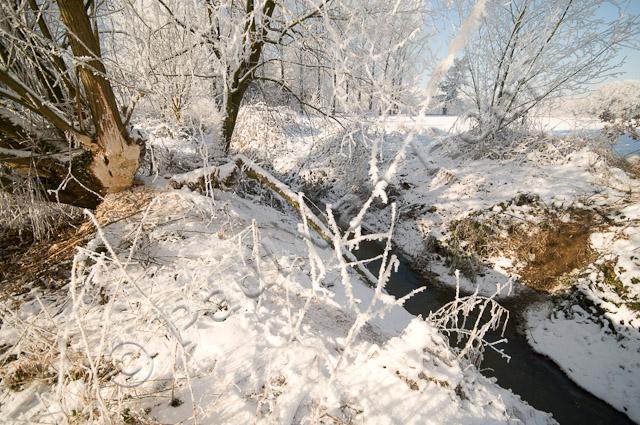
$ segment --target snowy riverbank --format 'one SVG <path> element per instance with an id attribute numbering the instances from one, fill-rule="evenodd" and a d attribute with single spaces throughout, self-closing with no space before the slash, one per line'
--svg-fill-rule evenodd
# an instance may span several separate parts
<path id="1" fill-rule="evenodd" d="M 409 136 L 415 139 L 399 165 L 399 172 L 390 182 L 390 198 L 398 204 L 399 217 L 394 241 L 405 254 L 440 277 L 443 282 L 453 282 L 449 272 L 461 263 L 452 263 L 449 255 L 453 247 L 468 253 L 480 249 L 476 258 L 482 264 L 461 281 L 467 291 L 479 290 L 489 295 L 499 284 L 514 278 L 512 296 L 526 290 L 518 276 L 545 273 L 536 263 L 549 256 L 545 268 L 561 264 L 551 272 L 557 302 L 529 313 L 529 340 L 534 349 L 550 357 L 579 384 L 639 422 L 636 400 L 640 399 L 639 329 L 640 325 L 640 227 L 638 182 L 610 164 L 597 141 L 574 136 L 562 139 L 556 136 L 536 137 L 513 145 L 508 156 L 476 159 L 443 137 L 455 124 L 455 117 L 393 117 L 379 126 L 384 128 L 385 142 L 376 147 L 381 170 Z M 366 197 L 369 176 L 358 173 L 370 163 L 370 152 L 356 143 L 335 145 L 330 130 L 318 131 L 267 137 L 251 151 L 286 178 L 307 184 L 305 188 L 341 211 L 345 220 Z M 553 132 L 580 134 L 580 124 L 591 137 L 598 126 L 591 121 L 585 124 L 556 119 L 546 121 Z M 549 236 L 539 230 L 551 224 L 553 233 L 568 235 L 565 241 L 557 241 L 569 251 L 548 252 Z M 371 231 L 381 231 L 388 223 L 388 210 L 383 206 L 365 223 Z M 476 224 L 488 230 L 472 241 L 462 240 Z M 523 257 L 522 245 L 541 244 L 542 249 Z M 576 233 L 584 244 L 580 251 L 572 248 L 577 242 L 569 231 Z M 457 232 L 459 223 L 470 223 L 464 234 Z M 345 163 L 350 172 L 339 174 Z"/>
<path id="2" fill-rule="evenodd" d="M 3 423 L 96 421 L 109 419 L 117 423 L 259 423 L 323 423 L 359 421 L 370 423 L 511 423 L 546 424 L 554 421 L 482 376 L 474 367 L 464 367 L 432 326 L 397 307 L 365 325 L 354 342 L 345 345 L 356 316 L 341 285 L 338 269 L 330 267 L 320 287 L 312 284 L 305 240 L 297 219 L 231 194 L 215 191 L 213 199 L 189 192 L 140 188 L 130 196 L 109 198 L 98 212 L 98 218 L 111 222 L 76 256 L 75 277 L 70 284 L 54 292 L 35 288 L 18 300 L 4 302 L 0 343 L 3 347 L 3 377 L 4 385 L 0 418 Z M 353 297 L 365 307 L 374 293 L 354 272 L 351 277 Z M 329 266 L 334 252 L 321 240 L 313 237 L 314 252 Z M 117 216 L 117 211 L 141 210 L 129 218 Z"/>

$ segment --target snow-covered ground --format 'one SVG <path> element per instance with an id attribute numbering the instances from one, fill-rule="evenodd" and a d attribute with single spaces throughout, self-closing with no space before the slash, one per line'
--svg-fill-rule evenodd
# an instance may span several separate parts
<path id="1" fill-rule="evenodd" d="M 158 124 L 145 130 L 158 154 L 147 187 L 138 188 L 141 198 L 110 198 L 97 213 L 111 223 L 78 253 L 73 281 L 55 293 L 37 288 L 17 300 L 3 302 L 0 335 L 0 368 L 4 385 L 0 399 L 0 422 L 72 423 L 110 419 L 117 423 L 352 423 L 553 423 L 551 416 L 537 411 L 457 357 L 434 326 L 396 306 L 362 325 L 356 320 L 375 294 L 356 272 L 349 272 L 354 305 L 333 250 L 314 234 L 311 245 L 298 216 L 260 205 L 259 193 L 243 197 L 217 190 L 208 197 L 166 187 L 162 169 L 187 170 L 208 152 L 194 141 L 186 153 L 174 130 Z M 425 243 L 432 239 L 447 242 L 451 223 L 476 214 L 508 214 L 516 220 L 540 224 L 539 208 L 513 200 L 535 194 L 540 204 L 559 212 L 580 207 L 605 212 L 607 225 L 594 228 L 590 238 L 595 260 L 572 278 L 571 295 L 529 310 L 528 337 L 534 349 L 551 357 L 579 384 L 638 421 L 639 388 L 640 215 L 635 180 L 611 166 L 584 139 L 532 139 L 501 159 L 477 159 L 442 137 L 458 124 L 450 117 L 394 117 L 374 127 L 366 147 L 358 140 L 366 125 L 348 127 L 351 137 L 320 119 L 303 117 L 284 109 L 274 121 L 245 110 L 235 147 L 316 200 L 332 203 L 343 225 L 371 191 L 372 146 L 381 173 L 409 135 L 414 138 L 386 192 L 399 208 L 394 241 L 416 264 L 427 265 L 446 282 L 454 282 L 444 259 L 431 255 Z M 494 254 L 476 280 L 462 279 L 463 288 L 489 293 L 519 273 L 516 259 Z M 387 231 L 390 208 L 377 201 L 364 222 L 369 230 Z M 328 270 L 320 283 L 311 278 L 319 265 L 311 248 Z M 526 289 L 516 281 L 514 295 Z M 382 295 L 375 306 L 392 301 Z M 361 329 L 349 344 L 351 330 Z"/>
<path id="2" fill-rule="evenodd" d="M 250 150 L 284 178 L 307 184 L 306 189 L 325 202 L 330 202 L 347 217 L 366 199 L 371 184 L 368 175 L 359 172 L 371 163 L 370 147 L 374 146 L 381 170 L 409 136 L 415 139 L 400 164 L 398 173 L 390 182 L 390 198 L 398 204 L 399 217 L 394 240 L 406 255 L 442 277 L 443 283 L 451 282 L 450 269 L 440 258 L 429 254 L 428 242 L 431 238 L 446 243 L 451 236 L 450 224 L 475 214 L 498 215 L 537 226 L 545 225 L 545 217 L 539 215 L 540 209 L 514 201 L 523 195 L 565 220 L 563 212 L 587 210 L 603 216 L 603 223 L 591 227 L 590 248 L 593 252 L 593 262 L 567 277 L 558 303 L 539 307 L 529 313 L 529 340 L 534 349 L 552 358 L 577 383 L 640 423 L 640 227 L 638 181 L 616 168 L 600 153 L 601 146 L 592 137 L 602 125 L 592 120 L 577 120 L 569 118 L 540 118 L 539 127 L 553 134 L 548 137 L 517 141 L 506 151 L 492 156 L 500 159 L 476 159 L 461 146 L 442 136 L 465 127 L 453 117 L 430 116 L 416 117 L 389 117 L 376 126 L 375 134 L 384 133 L 384 144 L 381 137 L 369 136 L 369 148 L 364 148 L 346 138 L 339 142 L 332 131 L 316 122 L 315 131 L 259 137 Z M 520 259 L 505 255 L 495 255 L 484 259 L 488 266 L 472 281 L 462 278 L 463 288 L 492 293 L 498 284 L 515 277 L 515 296 L 525 288 L 517 282 Z M 365 224 L 371 230 L 380 232 L 388 222 L 388 208 L 381 206 Z M 557 138 L 563 134 L 573 135 L 565 139 Z"/>
<path id="3" fill-rule="evenodd" d="M 548 424 L 554 421 L 481 375 L 475 367 L 462 364 L 435 327 L 397 307 L 363 326 L 354 342 L 346 344 L 357 314 L 349 304 L 332 249 L 316 236 L 307 244 L 299 219 L 226 192 L 215 191 L 209 198 L 188 191 L 141 187 L 131 195 L 109 197 L 96 214 L 108 223 L 86 247 L 81 247 L 74 261 L 72 282 L 55 292 L 35 288 L 20 299 L 3 302 L 0 339 L 3 388 L 0 397 L 0 422 L 9 424 L 105 422 L 120 423 L 277 423 L 476 424 L 505 423 Z M 329 270 L 320 285 L 312 283 L 307 251 L 311 246 Z M 366 307 L 374 293 L 355 273 L 350 273 L 356 305 Z"/>
<path id="4" fill-rule="evenodd" d="M 612 331 L 601 323 L 594 314 L 575 304 L 568 309 L 553 310 L 551 304 L 543 304 L 530 309 L 527 314 L 528 324 L 527 337 L 530 343 L 537 351 L 548 356 L 556 362 L 568 376 L 579 385 L 626 414 L 637 423 L 640 419 L 640 410 L 638 403 L 640 392 L 638 381 L 640 377 L 640 340 L 637 329 L 628 329 L 632 332 Z"/>
<path id="5" fill-rule="evenodd" d="M 414 116 L 398 115 L 394 116 L 385 117 L 385 125 L 387 129 L 394 130 L 406 130 L 411 131 L 417 129 L 433 129 L 447 132 L 454 131 L 463 131 L 469 129 L 470 122 L 461 117 L 449 115 L 429 115 L 416 117 Z M 533 128 L 545 131 L 563 133 L 599 130 L 603 128 L 603 123 L 599 120 L 591 118 L 568 116 L 564 116 L 539 115 L 530 118 Z"/>
<path id="6" fill-rule="evenodd" d="M 539 351 L 554 359 L 572 379 L 629 416 L 633 421 L 640 422 L 640 330 L 640 236 L 640 203 L 637 201 L 619 208 L 614 225 L 605 231 L 592 234 L 592 245 L 597 251 L 600 257 L 577 282 L 577 288 L 593 306 L 584 308 L 579 305 L 566 305 L 560 311 L 550 311 L 548 306 L 532 309 L 528 316 L 529 328 L 528 337 L 531 344 Z"/>
<path id="7" fill-rule="evenodd" d="M 385 141 L 377 150 L 381 164 L 393 157 L 410 133 L 414 140 L 390 184 L 390 199 L 398 203 L 399 219 L 396 225 L 396 242 L 405 254 L 415 259 L 419 258 L 429 237 L 447 239 L 449 224 L 477 212 L 493 208 L 502 203 L 508 203 L 521 194 L 537 195 L 544 204 L 559 208 L 581 207 L 585 201 L 605 204 L 610 200 L 604 195 L 595 200 L 590 199 L 606 190 L 605 179 L 611 178 L 610 168 L 604 159 L 593 151 L 588 140 L 577 138 L 564 141 L 551 139 L 541 144 L 537 138 L 516 146 L 509 159 L 474 159 L 465 153 L 465 148 L 446 142 L 442 136 L 457 125 L 457 117 L 429 116 L 421 117 L 391 116 L 378 126 L 385 130 Z M 319 120 L 314 121 L 314 131 L 306 131 L 299 121 L 308 119 L 288 115 L 289 128 L 298 124 L 299 132 L 281 133 L 257 120 L 246 131 L 253 142 L 250 152 L 284 178 L 296 183 L 309 183 L 304 189 L 320 192 L 320 200 L 328 202 L 347 215 L 362 203 L 369 194 L 371 184 L 367 172 L 370 162 L 370 150 L 353 141 L 335 141 L 335 128 Z M 497 284 L 508 279 L 505 267 L 512 265 L 509 258 L 493 258 L 494 269 L 479 277 L 477 282 L 462 281 L 466 290 L 473 291 L 477 285 L 486 294 L 492 294 Z M 388 223 L 388 211 L 382 207 L 366 223 L 370 230 L 382 231 Z M 614 173 L 616 189 L 611 189 L 616 197 L 636 184 L 623 175 Z M 514 212 L 526 217 L 528 210 L 525 206 Z M 431 267 L 442 269 L 436 262 Z M 326 191 L 317 189 L 324 184 Z"/>

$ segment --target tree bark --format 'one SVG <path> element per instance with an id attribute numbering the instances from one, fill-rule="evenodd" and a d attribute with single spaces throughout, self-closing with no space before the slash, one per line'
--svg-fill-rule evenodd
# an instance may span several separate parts
<path id="1" fill-rule="evenodd" d="M 77 71 L 84 89 L 95 128 L 95 139 L 84 146 L 92 152 L 91 162 L 87 165 L 87 170 L 99 184 L 95 191 L 101 194 L 117 192 L 132 186 L 134 176 L 138 168 L 142 148 L 128 137 L 118 110 L 112 87 L 106 77 L 106 70 L 102 61 L 99 42 L 95 35 L 82 1 L 78 0 L 58 0 L 61 18 L 67 28 L 69 40 L 74 56 L 85 59 L 78 67 Z"/>
<path id="2" fill-rule="evenodd" d="M 243 84 L 236 88 L 235 91 L 228 96 L 225 111 L 225 116 L 222 127 L 222 135 L 225 148 L 225 153 L 229 151 L 239 111 L 243 98 L 248 86 Z"/>
<path id="3" fill-rule="evenodd" d="M 118 109 L 113 90 L 106 76 L 106 70 L 101 58 L 99 39 L 82 0 L 57 0 L 59 17 L 66 28 L 69 45 L 78 63 L 75 69 L 79 82 L 67 76 L 66 65 L 56 53 L 46 57 L 39 49 L 32 49 L 34 56 L 16 57 L 14 61 L 0 63 L 0 97 L 16 108 L 11 114 L 8 109 L 0 111 L 0 163 L 2 167 L 0 190 L 11 192 L 20 190 L 25 178 L 34 179 L 46 198 L 81 207 L 95 208 L 104 194 L 121 191 L 131 186 L 138 167 L 142 148 L 128 137 Z M 15 32 L 26 45 L 41 46 L 56 43 L 42 17 L 37 22 L 40 33 L 26 31 L 21 26 L 20 14 L 33 12 L 37 15 L 41 10 L 36 2 L 30 1 L 30 9 L 14 9 Z M 79 107 L 81 100 L 90 113 L 89 128 L 78 128 L 77 123 L 84 121 L 84 108 Z M 39 64 L 39 73 L 32 79 L 28 73 L 30 61 Z M 74 99 L 79 103 L 76 109 L 63 105 Z M 35 113 L 40 120 L 19 119 Z M 9 53 L 0 42 L 0 57 Z M 71 148 L 69 139 L 75 141 L 81 148 Z M 54 84 L 57 77 L 63 79 L 62 84 Z"/>
<path id="4" fill-rule="evenodd" d="M 266 36 L 266 28 L 257 28 L 255 14 L 253 16 L 254 3 L 252 0 L 248 0 L 245 11 L 247 17 L 251 17 L 246 23 L 244 37 L 246 43 L 249 43 L 249 54 L 247 58 L 243 60 L 233 74 L 225 108 L 225 116 L 222 127 L 222 135 L 224 144 L 225 152 L 229 151 L 240 107 L 245 94 L 249 86 L 255 79 L 255 71 L 261 58 L 264 45 L 264 39 Z M 266 0 L 262 8 L 263 19 L 270 19 L 274 11 L 276 4 L 275 0 Z"/>

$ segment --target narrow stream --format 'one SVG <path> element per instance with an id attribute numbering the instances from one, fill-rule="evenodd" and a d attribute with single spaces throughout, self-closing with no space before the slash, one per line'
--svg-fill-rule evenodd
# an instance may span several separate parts
<path id="1" fill-rule="evenodd" d="M 520 313 L 534 300 L 520 297 L 500 303 L 511 311 L 505 334 L 509 341 L 503 347 L 512 360 L 508 363 L 492 350 L 486 352 L 481 366 L 484 376 L 496 377 L 499 385 L 510 389 L 535 408 L 552 413 L 553 417 L 562 425 L 574 424 L 578 425 L 595 424 L 609 425 L 620 424 L 634 424 L 628 417 L 573 383 L 555 363 L 533 350 L 520 330 L 524 321 Z M 425 315 L 452 300 L 455 294 L 455 289 L 426 280 L 411 269 L 409 263 L 401 257 L 398 273 L 393 274 L 386 288 L 390 294 L 400 297 L 421 286 L 428 286 L 427 290 L 416 295 L 405 304 L 406 310 L 415 315 Z M 364 243 L 353 253 L 360 259 L 371 258 L 380 253 L 382 249 L 380 243 Z M 370 263 L 369 268 L 375 273 L 379 267 L 379 262 Z"/>
<path id="2" fill-rule="evenodd" d="M 628 157 L 632 155 L 640 155 L 640 141 L 632 139 L 630 135 L 626 134 L 621 134 L 618 138 L 616 143 L 612 146 L 612 150 L 614 154 L 618 156 L 623 158 Z"/>

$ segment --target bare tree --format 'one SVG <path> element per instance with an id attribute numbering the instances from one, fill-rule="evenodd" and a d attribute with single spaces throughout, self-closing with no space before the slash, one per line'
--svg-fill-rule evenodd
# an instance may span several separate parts
<path id="1" fill-rule="evenodd" d="M 207 0 L 198 8 L 193 3 L 168 0 L 134 3 L 114 0 L 132 23 L 114 22 L 112 32 L 122 40 L 112 50 L 118 63 L 130 61 L 128 81 L 140 79 L 140 68 L 146 72 L 140 91 L 158 94 L 164 109 L 174 107 L 165 100 L 177 98 L 190 87 L 195 97 L 201 97 L 205 87 L 216 101 L 221 117 L 221 137 L 225 150 L 229 149 L 241 104 L 250 88 L 254 87 L 267 98 L 277 92 L 279 98 L 289 98 L 304 108 L 332 118 L 341 113 L 348 115 L 368 104 L 372 110 L 375 97 L 379 107 L 394 100 L 397 110 L 406 89 L 416 74 L 413 64 L 419 56 L 416 51 L 416 29 L 421 26 L 425 11 L 422 0 L 406 0 L 393 4 L 380 0 L 373 2 L 358 2 L 343 0 L 259 0 L 242 2 Z M 129 53 L 132 39 L 139 54 Z M 174 85 L 178 79 L 186 79 L 185 87 Z M 139 56 L 145 57 L 145 64 L 138 60 Z M 171 81 L 170 85 L 164 83 L 166 76 Z"/>
<path id="2" fill-rule="evenodd" d="M 74 0 L 44 1 L 23 0 L 3 2 L 0 6 L 0 100 L 0 167 L 3 191 L 15 191 L 22 183 L 24 177 L 35 179 L 47 198 L 82 207 L 95 207 L 103 194 L 124 190 L 131 185 L 139 163 L 141 147 L 129 137 L 121 118 L 102 58 L 97 23 L 90 15 L 95 15 L 95 4 Z"/>
<path id="3" fill-rule="evenodd" d="M 321 10 L 330 4 L 332 0 L 320 0 L 316 2 L 295 2 L 291 4 L 276 0 L 248 0 L 244 3 L 208 0 L 200 11 L 200 16 L 194 15 L 194 11 L 167 0 L 157 0 L 160 6 L 174 24 L 193 35 L 194 45 L 204 45 L 211 54 L 210 79 L 214 80 L 213 86 L 218 90 L 219 102 L 223 112 L 222 135 L 225 150 L 229 149 L 240 106 L 248 88 L 259 79 L 266 79 L 267 77 L 258 77 L 258 69 L 265 64 L 262 56 L 266 45 L 274 46 L 286 43 L 287 38 L 297 38 L 297 28 L 307 21 L 320 16 Z"/>
<path id="4" fill-rule="evenodd" d="M 626 15 L 622 8 L 628 1 L 588 0 L 512 0 L 507 2 L 489 2 L 480 26 L 473 40 L 466 46 L 465 57 L 467 84 L 464 88 L 465 93 L 473 102 L 475 109 L 471 115 L 478 123 L 473 139 L 485 139 L 496 135 L 525 116 L 540 103 L 562 95 L 570 91 L 579 91 L 587 85 L 601 81 L 603 77 L 611 75 L 619 64 L 616 60 L 618 50 L 638 34 L 640 23 L 638 16 Z M 620 6 L 620 16 L 609 20 L 598 17 L 597 10 L 608 2 Z M 463 17 L 473 2 L 462 0 L 457 2 L 458 13 Z"/>

